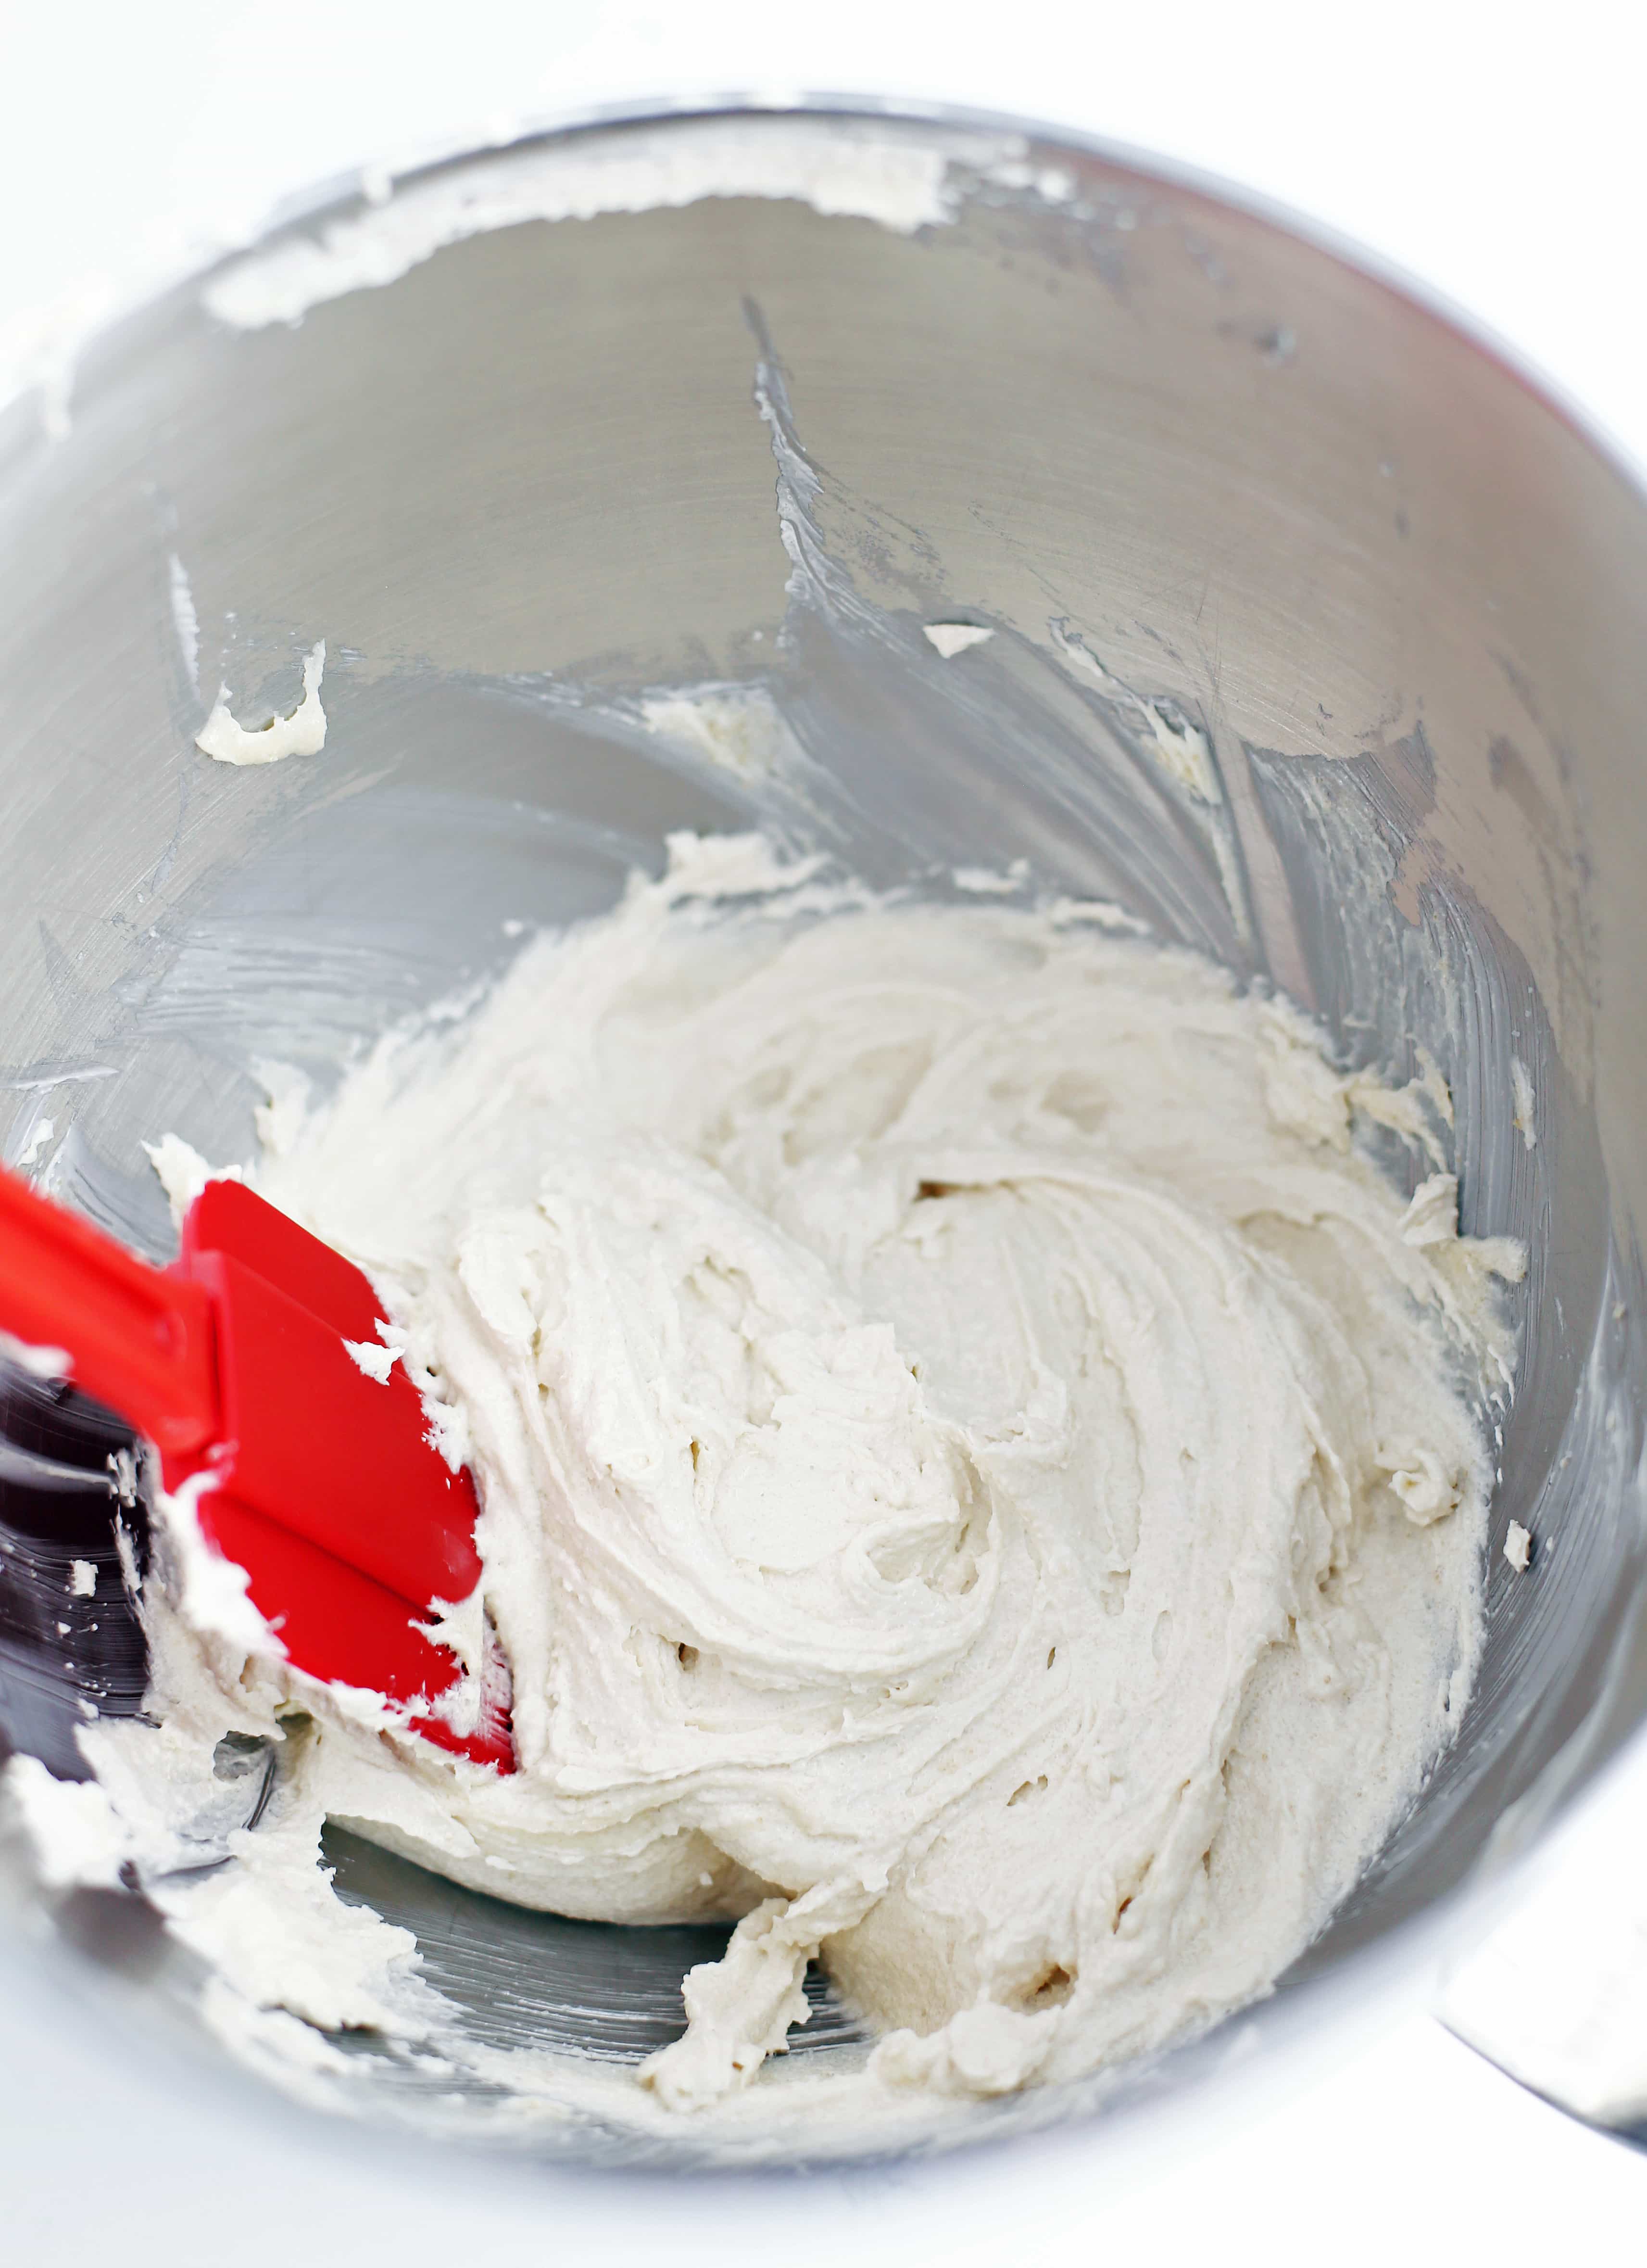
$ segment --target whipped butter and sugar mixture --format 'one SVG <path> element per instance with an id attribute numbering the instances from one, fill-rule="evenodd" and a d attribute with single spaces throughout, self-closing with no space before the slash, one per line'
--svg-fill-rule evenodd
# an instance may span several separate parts
<path id="1" fill-rule="evenodd" d="M 805 2011 L 801 1978 L 817 1957 L 879 2037 L 859 2087 L 981 2095 L 1073 2076 L 1181 2036 L 1266 1989 L 1357 1878 L 1455 1726 L 1475 1664 L 1489 1406 L 1510 1376 L 1493 1278 L 1519 1272 L 1519 1247 L 1463 1241 L 1439 1145 L 1446 1094 L 1336 1072 L 1304 1017 L 1196 955 L 1118 932 L 1095 907 L 882 900 L 739 838 L 677 841 L 663 882 L 636 881 L 613 915 L 535 942 L 467 1020 L 387 1039 L 323 1108 L 276 1111 L 259 1187 L 370 1273 L 448 1449 L 478 1476 L 485 1608 L 510 1673 L 518 1773 L 476 1768 L 298 1675 L 215 1601 L 173 1505 L 171 1594 L 151 1579 L 148 1610 L 175 1726 L 273 1727 L 295 1699 L 312 1719 L 285 1740 L 283 1800 L 307 1818 L 311 1972 L 327 1938 L 312 1838 L 328 1815 L 476 1889 L 562 1914 L 641 1924 L 724 1916 L 739 1923 L 724 1958 L 687 1978 L 687 2033 L 639 2071 L 656 2110 L 689 2114 L 750 2083 Z M 269 1957 L 250 1997 L 320 2021 L 335 2005 Z M 1410 1203 L 1361 1146 L 1375 1124 L 1409 1138 L 1422 1183 Z M 447 1633 L 480 1664 L 479 1616 Z"/>

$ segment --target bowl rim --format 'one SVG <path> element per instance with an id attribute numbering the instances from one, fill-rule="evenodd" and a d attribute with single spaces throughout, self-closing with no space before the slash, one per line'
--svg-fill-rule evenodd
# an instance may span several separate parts
<path id="1" fill-rule="evenodd" d="M 239 261 L 365 204 L 383 202 L 379 185 L 386 181 L 391 195 L 480 163 L 510 160 L 581 136 L 713 122 L 826 121 L 1019 138 L 1048 157 L 1068 152 L 1112 166 L 1165 191 L 1187 194 L 1296 239 L 1452 332 L 1566 427 L 1647 508 L 1647 462 L 1593 409 L 1528 352 L 1441 287 L 1305 210 L 1210 168 L 1107 134 L 1026 114 L 874 90 L 734 90 L 630 96 L 533 112 L 489 139 L 471 130 L 416 140 L 392 161 L 365 161 L 283 195 L 241 236 L 204 249 L 201 243 L 160 272 L 131 278 L 52 350 L 49 368 L 9 373 L 0 366 L 0 417 L 32 393 L 38 394 L 49 438 L 62 438 L 52 416 L 66 406 L 78 361 L 130 319 L 181 291 L 193 292 Z"/>

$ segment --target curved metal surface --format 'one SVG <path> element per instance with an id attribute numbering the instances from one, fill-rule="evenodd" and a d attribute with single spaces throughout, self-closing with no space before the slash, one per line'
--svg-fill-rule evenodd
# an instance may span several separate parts
<path id="1" fill-rule="evenodd" d="M 673 828 L 767 821 L 890 880 L 933 890 L 953 864 L 1025 861 L 1035 886 L 1099 894 L 1320 1009 L 1349 1058 L 1409 1071 L 1427 1049 L 1452 1083 L 1466 1226 L 1532 1241 L 1523 1364 L 1495 1516 L 1485 1671 L 1457 1744 L 1349 1906 L 1240 2037 L 1262 2048 L 1414 1970 L 1460 1883 L 1527 1840 L 1643 1713 L 1640 1295 L 1632 1227 L 1647 1194 L 1645 809 L 1633 753 L 1647 697 L 1647 508 L 1619 468 L 1518 375 L 1422 305 L 1263 216 L 1110 153 L 1014 126 L 751 114 L 744 135 L 871 139 L 933 158 L 944 213 L 909 229 L 754 195 L 479 229 L 287 323 L 228 328 L 189 284 L 108 333 L 82 360 L 69 438 L 48 445 L 24 409 L 0 421 L 0 1136 L 55 1188 L 153 1254 L 169 1247 L 165 1206 L 136 1145 L 172 1127 L 217 1159 L 249 1152 L 258 1058 L 293 1061 L 323 1084 L 366 1035 L 506 963 L 511 924 L 560 921 L 604 907 Z M 340 1888 L 395 1906 L 482 2022 L 571 2027 L 592 1992 L 588 1928 L 517 1921 L 361 1847 L 338 1846 Z M 298 656 L 327 638 L 325 756 L 246 772 L 205 763 L 191 741 L 220 678 L 243 712 L 295 699 Z M 720 770 L 646 727 L 643 689 L 714 682 L 764 688 L 786 753 L 760 780 Z M 657 1933 L 605 1932 L 588 2045 L 629 2006 L 643 2029 L 677 2021 L 680 1948 Z M 518 166 L 571 173 L 632 136 L 702 133 L 690 120 L 574 130 L 428 171 L 458 195 Z M 979 2127 L 1188 2094 L 1220 2071 L 1217 2038 L 1138 2076 L 981 2118 Z M 1203 736 L 1220 789 L 1210 802 L 1176 790 L 1152 755 L 1149 716 Z M 424 2081 L 363 2057 L 356 2108 L 415 2120 L 430 2112 Z M 348 195 L 290 221 L 278 243 L 394 224 Z M 934 655 L 921 625 L 963 618 L 996 633 L 960 673 Z M 186 2005 L 197 1980 L 145 1945 L 146 2006 Z M 1533 1572 L 1513 1577 L 1495 1549 L 1512 1515 L 1540 1538 Z M 621 2159 L 636 2146 L 617 2130 L 533 2144 Z M 1514 1125 L 1513 1060 L 1536 1096 L 1535 1145 Z"/>

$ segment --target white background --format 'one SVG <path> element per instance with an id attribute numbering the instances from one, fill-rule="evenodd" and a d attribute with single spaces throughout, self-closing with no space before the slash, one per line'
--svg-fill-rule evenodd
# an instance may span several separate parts
<path id="1" fill-rule="evenodd" d="M 0 364 L 252 225 L 277 197 L 366 159 L 388 160 L 597 102 L 682 92 L 871 92 L 947 99 L 1079 126 L 1208 168 L 1325 220 L 1458 301 L 1580 403 L 1638 463 L 1647 463 L 1643 55 L 1634 2 L 1320 0 L 678 0 L 671 6 L 536 0 L 0 0 Z M 1175 2168 L 1155 2159 L 1075 2187 L 1039 2235 L 1030 2196 L 1016 2240 L 1010 2210 L 932 2233 L 931 2259 L 1323 2264 L 1621 2262 L 1647 2258 L 1647 2161 L 1546 2110 L 1423 2019 L 1406 2019 L 1349 2067 Z M 12 2261 L 379 2262 L 671 2258 L 670 2206 L 659 2191 L 562 2204 L 501 2179 L 385 2176 L 344 2152 L 276 2167 L 254 2132 L 202 2112 L 181 2134 L 166 2099 L 135 2100 L 67 2039 L 44 2051 L 0 2007 L 0 2240 Z M 828 2183 L 773 2204 L 769 2244 L 729 2230 L 726 2257 L 811 2258 L 842 2197 Z M 861 2208 L 839 2220 L 836 2249 L 854 2267 L 888 2254 L 923 2268 L 902 2213 L 896 2232 Z"/>

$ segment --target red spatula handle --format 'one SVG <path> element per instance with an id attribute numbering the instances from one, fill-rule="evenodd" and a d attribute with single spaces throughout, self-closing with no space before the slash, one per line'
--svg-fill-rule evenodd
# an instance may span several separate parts
<path id="1" fill-rule="evenodd" d="M 158 1447 L 169 1467 L 204 1451 L 218 1434 L 218 1403 L 210 1297 L 203 1286 L 163 1272 L 134 1256 L 83 1218 L 40 1197 L 20 1178 L 0 1168 L 0 1329 L 29 1345 L 62 1347 L 71 1354 L 70 1374 L 76 1387 L 114 1409 Z"/>

